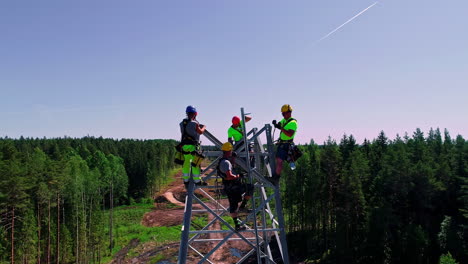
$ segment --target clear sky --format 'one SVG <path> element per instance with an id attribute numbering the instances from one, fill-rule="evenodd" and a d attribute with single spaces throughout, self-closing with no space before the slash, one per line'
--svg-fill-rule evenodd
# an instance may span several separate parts
<path id="1" fill-rule="evenodd" d="M 259 127 L 281 117 L 280 106 L 286 103 L 292 104 L 299 126 L 296 142 L 307 143 L 311 139 L 320 144 L 330 136 L 339 141 L 344 134 L 353 135 L 360 144 L 365 138 L 374 139 L 382 129 L 390 139 L 408 132 L 411 136 L 417 127 L 427 133 L 430 128 L 447 128 L 453 138 L 458 134 L 468 139 L 468 0 L 387 0 L 381 1 L 325 39 L 320 39 L 372 4 L 373 0 L 295 0 L 291 1 L 235 0 L 200 0 L 185 1 L 153 0 L 123 1 L 119 0 L 27 1 L 0 1 L 0 137 L 76 137 L 91 136 L 111 138 L 160 139 L 180 139 L 178 124 L 185 115 L 185 107 L 190 104 L 197 107 L 199 120 L 218 138 L 225 140 L 232 115 L 239 115 L 241 106 L 254 117 L 247 128 Z"/>

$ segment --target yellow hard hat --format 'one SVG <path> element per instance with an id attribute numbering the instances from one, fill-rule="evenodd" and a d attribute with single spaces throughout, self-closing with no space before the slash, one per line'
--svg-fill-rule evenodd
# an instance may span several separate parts
<path id="1" fill-rule="evenodd" d="M 223 144 L 221 148 L 222 151 L 232 151 L 233 149 L 233 145 L 229 142 L 227 142 Z"/>
<path id="2" fill-rule="evenodd" d="M 281 112 L 286 112 L 293 111 L 293 108 L 288 104 L 286 104 L 281 107 Z"/>

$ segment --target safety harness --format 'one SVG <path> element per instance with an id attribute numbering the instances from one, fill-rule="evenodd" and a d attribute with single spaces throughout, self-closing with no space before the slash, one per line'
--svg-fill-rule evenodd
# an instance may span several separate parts
<path id="1" fill-rule="evenodd" d="M 284 143 L 293 143 L 293 139 L 285 140 L 281 140 L 280 138 L 276 141 L 281 144 Z M 284 124 L 285 125 L 282 125 L 283 128 L 287 126 L 286 125 L 293 121 L 297 121 L 296 119 L 292 118 L 288 119 Z M 281 132 L 280 135 L 281 137 Z"/>
<path id="2" fill-rule="evenodd" d="M 216 166 L 218 176 L 222 178 L 223 182 L 224 184 L 224 182 L 227 177 L 226 173 L 223 173 L 220 168 L 221 161 L 222 163 L 224 160 L 228 160 L 228 159 L 224 157 L 222 158 L 218 161 L 217 168 Z"/>
<path id="3" fill-rule="evenodd" d="M 242 129 L 241 125 L 240 127 L 239 125 L 237 128 L 233 126 L 231 126 L 233 129 L 243 136 L 244 136 Z"/>
<path id="4" fill-rule="evenodd" d="M 182 123 L 183 125 L 183 129 L 181 138 L 181 142 L 175 147 L 177 151 L 185 155 L 191 154 L 194 155 L 199 152 L 196 151 L 190 152 L 184 151 L 182 147 L 185 145 L 194 145 L 197 147 L 199 146 L 199 142 L 197 141 L 186 132 L 186 128 L 190 121 L 189 119 L 183 119 Z M 180 162 L 181 161 L 176 162 L 178 165 Z"/>
<path id="5" fill-rule="evenodd" d="M 298 121 L 294 118 L 289 118 L 291 119 L 288 119 L 282 127 L 284 127 L 289 123 L 293 121 Z"/>
<path id="6" fill-rule="evenodd" d="M 181 140 L 181 144 L 184 145 L 197 145 L 200 143 L 197 141 L 187 133 L 186 128 L 190 121 L 189 119 L 183 119 L 182 124 L 183 122 L 183 130 Z"/>

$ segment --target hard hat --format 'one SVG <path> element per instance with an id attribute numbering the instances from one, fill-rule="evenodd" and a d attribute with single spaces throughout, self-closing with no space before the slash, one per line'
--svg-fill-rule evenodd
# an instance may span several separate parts
<path id="1" fill-rule="evenodd" d="M 188 107 L 187 105 L 186 112 L 187 113 L 196 113 L 197 112 L 196 108 L 190 105 Z"/>
<path id="2" fill-rule="evenodd" d="M 286 104 L 281 107 L 281 112 L 288 112 L 293 111 L 293 108 L 288 104 Z"/>
<path id="3" fill-rule="evenodd" d="M 229 142 L 227 142 L 223 144 L 221 148 L 222 151 L 232 151 L 233 149 L 233 145 Z"/>
<path id="4" fill-rule="evenodd" d="M 232 124 L 235 125 L 239 124 L 241 120 L 240 121 L 240 117 L 236 116 L 235 115 L 232 119 Z"/>

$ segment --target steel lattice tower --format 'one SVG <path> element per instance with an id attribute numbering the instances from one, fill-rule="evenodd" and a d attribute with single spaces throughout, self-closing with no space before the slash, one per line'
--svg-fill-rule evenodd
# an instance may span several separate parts
<path id="1" fill-rule="evenodd" d="M 238 252 L 238 263 L 242 263 L 256 253 L 257 263 L 275 263 L 270 246 L 270 241 L 275 239 L 279 249 L 282 262 L 288 264 L 289 259 L 279 187 L 270 183 L 265 177 L 271 177 L 275 167 L 274 147 L 272 137 L 271 125 L 267 124 L 261 129 L 254 128 L 247 133 L 244 109 L 241 108 L 244 138 L 234 146 L 238 155 L 235 162 L 248 173 L 248 181 L 254 185 L 254 194 L 251 200 L 252 212 L 248 214 L 243 223 L 247 225 L 248 229 L 236 232 L 233 226 L 222 217 L 229 214 L 228 209 L 204 190 L 207 189 L 219 189 L 218 184 L 209 186 L 196 186 L 191 178 L 187 189 L 178 263 L 186 264 L 190 248 L 198 258 L 198 263 L 213 263 L 209 258 L 218 249 L 229 241 L 243 240 L 250 250 L 243 252 Z M 218 151 L 205 151 L 204 155 L 215 159 L 201 172 L 204 182 L 217 177 L 216 168 L 219 160 L 222 156 L 221 145 L 223 143 L 206 130 L 203 135 L 214 144 Z M 191 224 L 193 217 L 192 213 L 207 213 L 212 215 L 213 219 L 202 228 L 196 228 Z M 200 250 L 200 244 L 209 243 L 218 243 L 210 250 Z M 212 233 L 220 233 L 225 238 L 208 239 L 203 236 Z M 218 230 L 212 230 L 216 220 L 226 227 Z M 201 199 L 194 194 L 196 189 L 209 199 Z M 249 162 L 251 156 L 255 157 L 255 166 L 250 166 Z M 267 141 L 265 145 L 261 142 L 260 135 L 265 135 Z M 248 146 L 252 142 L 254 146 L 253 152 L 248 152 Z M 203 209 L 193 209 L 193 203 L 199 204 Z"/>

